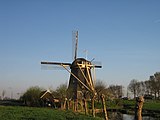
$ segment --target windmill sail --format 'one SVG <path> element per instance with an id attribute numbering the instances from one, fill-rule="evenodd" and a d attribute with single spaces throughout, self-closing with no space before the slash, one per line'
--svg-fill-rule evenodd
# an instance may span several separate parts
<path id="1" fill-rule="evenodd" d="M 72 64 L 68 63 L 58 62 L 41 62 L 41 64 L 45 64 L 56 65 L 63 65 L 70 66 Z"/>
<path id="2" fill-rule="evenodd" d="M 68 70 L 70 68 L 71 64 L 70 63 L 56 62 L 41 62 L 41 69 L 46 70 L 65 70 L 62 66 L 62 65 L 66 67 Z"/>
<path id="3" fill-rule="evenodd" d="M 77 57 L 78 45 L 78 31 L 73 31 L 72 34 L 72 43 L 73 47 L 72 45 L 73 57 L 74 61 Z"/>
<path id="4" fill-rule="evenodd" d="M 96 68 L 102 68 L 102 63 L 98 61 L 91 61 L 92 65 Z"/>

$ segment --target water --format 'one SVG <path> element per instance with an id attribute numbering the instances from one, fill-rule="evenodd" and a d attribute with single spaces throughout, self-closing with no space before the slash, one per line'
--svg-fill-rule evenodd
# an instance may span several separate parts
<path id="1" fill-rule="evenodd" d="M 109 120 L 134 120 L 134 115 L 123 114 L 119 112 L 109 112 L 108 116 Z M 160 118 L 155 118 L 148 116 L 144 116 L 143 115 L 142 120 L 159 120 Z"/>
<path id="2" fill-rule="evenodd" d="M 134 115 L 131 115 L 123 114 L 123 120 L 134 120 Z M 158 119 L 148 116 L 144 116 L 143 115 L 142 120 L 158 120 Z"/>

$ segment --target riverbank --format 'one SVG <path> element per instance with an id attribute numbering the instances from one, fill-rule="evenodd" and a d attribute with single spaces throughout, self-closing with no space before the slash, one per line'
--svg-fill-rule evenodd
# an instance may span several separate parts
<path id="1" fill-rule="evenodd" d="M 142 116 L 151 116 L 155 118 L 160 118 L 160 100 L 145 100 L 142 110 Z M 129 114 L 134 115 L 135 113 L 135 100 L 124 100 L 120 101 L 118 106 L 117 107 L 113 106 L 115 107 L 112 106 L 108 108 L 108 111 L 116 111 L 120 112 L 124 114 Z"/>
<path id="2" fill-rule="evenodd" d="M 134 115 L 135 113 L 135 107 L 136 101 L 132 99 L 133 100 L 124 100 L 120 99 L 117 99 L 113 100 L 108 100 L 106 101 L 107 109 L 108 112 L 119 112 L 123 114 L 125 114 Z M 160 100 L 145 100 L 142 111 L 142 116 L 150 116 L 156 118 L 160 118 Z M 95 103 L 96 113 L 99 115 L 102 111 L 102 106 L 101 102 L 97 102 Z"/>

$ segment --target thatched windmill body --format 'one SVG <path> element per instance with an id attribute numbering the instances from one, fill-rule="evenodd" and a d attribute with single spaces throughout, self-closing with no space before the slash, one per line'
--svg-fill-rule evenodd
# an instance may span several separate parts
<path id="1" fill-rule="evenodd" d="M 94 84 L 92 75 L 92 71 L 91 70 L 95 68 L 100 68 L 103 66 L 99 65 L 92 64 L 92 62 L 87 60 L 84 58 L 77 58 L 78 39 L 78 31 L 77 31 L 73 33 L 73 41 L 75 41 L 74 48 L 74 59 L 72 63 L 56 62 L 41 62 L 41 64 L 54 65 L 59 65 L 63 67 L 65 69 L 70 73 L 70 76 L 68 88 L 67 93 L 69 94 L 67 95 L 68 99 L 73 99 L 75 102 L 81 99 L 85 98 L 87 93 L 92 93 L 90 94 L 95 95 L 96 93 L 94 88 Z M 70 69 L 67 68 L 69 67 Z"/>

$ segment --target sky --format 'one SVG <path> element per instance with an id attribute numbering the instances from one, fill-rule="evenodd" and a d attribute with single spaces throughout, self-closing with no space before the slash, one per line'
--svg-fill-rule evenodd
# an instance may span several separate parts
<path id="1" fill-rule="evenodd" d="M 39 86 L 45 89 L 54 89 L 61 84 L 69 82 L 69 73 L 64 70 L 45 70 L 41 69 L 40 61 L 45 61 L 72 62 L 72 30 L 79 30 L 78 57 L 85 57 L 84 49 L 88 51 L 87 58 L 89 60 L 95 58 L 95 61 L 100 61 L 102 64 L 102 69 L 96 69 L 96 76 L 97 80 L 101 80 L 108 85 L 122 85 L 126 87 L 132 79 L 136 79 L 140 81 L 148 80 L 150 75 L 160 71 L 160 12 L 160 0 L 154 0 L 96 0 L 40 0 L 0 0 L 0 96 L 2 96 L 2 91 L 5 90 L 8 97 L 16 97 L 21 94 L 23 94 L 30 86 Z"/>

